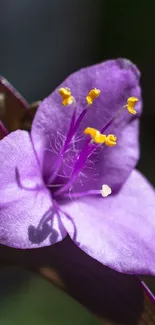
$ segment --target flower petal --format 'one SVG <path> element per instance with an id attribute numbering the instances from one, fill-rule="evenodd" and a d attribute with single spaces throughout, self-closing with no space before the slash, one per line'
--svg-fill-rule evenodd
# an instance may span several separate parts
<path id="1" fill-rule="evenodd" d="M 155 259 L 154 261 L 155 250 L 155 192 L 151 186 L 143 176 L 138 171 L 134 170 L 129 177 L 119 192 L 106 198 L 89 197 L 70 203 L 70 205 L 64 205 L 63 210 L 68 213 L 71 217 L 77 232 L 75 242 L 78 246 L 88 254 L 103 264 L 120 272 L 132 274 L 155 274 Z M 74 229 L 68 218 L 64 216 L 63 221 L 65 227 L 71 237 L 74 238 Z"/>
<path id="2" fill-rule="evenodd" d="M 0 244 L 2 244 L 18 248 L 32 248 L 50 245 L 61 240 L 67 234 L 59 220 L 54 216 L 52 217 L 51 208 L 52 210 L 52 201 L 49 193 L 45 186 L 41 177 L 39 165 L 34 152 L 29 134 L 24 131 L 17 131 L 10 134 L 2 140 L 0 142 L 0 224 Z M 22 184 L 22 189 L 18 183 L 17 174 L 17 169 L 20 176 L 20 181 Z M 23 187 L 29 188 L 25 190 Z"/>
<path id="3" fill-rule="evenodd" d="M 107 147 L 103 149 L 99 149 L 98 156 L 96 154 L 91 157 L 90 166 L 86 166 L 81 175 L 81 179 L 75 189 L 80 191 L 82 182 L 82 190 L 90 189 L 90 186 L 99 189 L 103 183 L 107 183 L 113 190 L 119 188 L 127 177 L 136 164 L 139 156 L 138 135 L 138 118 L 141 112 L 141 94 L 139 84 L 139 79 L 140 75 L 138 69 L 129 61 L 122 59 L 109 61 L 83 69 L 70 75 L 59 87 L 69 87 L 77 103 L 77 117 L 86 105 L 85 99 L 90 89 L 95 87 L 101 90 L 101 95 L 95 100 L 93 105 L 89 109 L 79 128 L 77 136 L 82 137 L 80 142 L 74 142 L 74 148 L 71 148 L 71 156 L 75 157 L 76 151 L 81 149 L 86 138 L 83 134 L 85 127 L 92 127 L 101 130 L 106 123 L 111 119 L 126 102 L 128 97 L 133 96 L 140 98 L 138 104 L 136 105 L 137 115 L 130 115 L 126 109 L 106 132 L 115 134 L 118 138 L 118 145 L 113 148 Z M 57 158 L 57 155 L 62 145 L 64 135 L 67 135 L 73 109 L 72 106 L 67 107 L 63 107 L 61 103 L 61 99 L 57 88 L 53 93 L 42 102 L 36 114 L 32 127 L 32 137 L 35 149 L 40 160 L 44 163 L 44 148 L 50 151 L 46 157 L 46 161 L 52 161 L 47 168 L 44 167 L 44 172 L 49 178 L 53 171 L 54 162 Z M 69 163 L 70 169 L 64 166 L 60 174 L 70 177 L 69 172 L 73 166 L 75 159 L 71 159 Z"/>

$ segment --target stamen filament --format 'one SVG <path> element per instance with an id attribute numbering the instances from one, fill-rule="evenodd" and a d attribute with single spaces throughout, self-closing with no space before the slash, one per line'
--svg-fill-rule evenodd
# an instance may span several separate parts
<path id="1" fill-rule="evenodd" d="M 49 184 L 45 185 L 49 188 L 51 188 L 60 187 L 64 185 L 65 184 L 52 184 L 48 185 Z"/>
<path id="2" fill-rule="evenodd" d="M 76 193 L 69 194 L 69 193 L 64 194 L 65 199 L 66 198 L 71 198 L 69 197 L 74 198 L 78 198 L 91 195 L 99 195 L 97 194 L 101 195 L 101 190 L 88 190 L 88 191 Z"/>
<path id="3" fill-rule="evenodd" d="M 83 168 L 87 159 L 94 149 L 93 150 L 91 145 L 91 147 L 87 144 L 91 141 L 89 140 L 91 139 L 87 140 L 76 162 L 74 168 L 74 170 L 71 176 L 69 181 L 60 189 L 55 192 L 55 194 L 59 195 L 65 192 L 70 189 L 70 188 L 74 181 L 76 179 L 80 172 Z"/>
<path id="4" fill-rule="evenodd" d="M 105 126 L 101 129 L 100 133 L 104 133 L 105 131 L 106 130 L 107 130 L 118 117 L 123 111 L 126 107 L 126 105 L 124 105 L 116 114 L 116 115 L 111 118 Z"/>
<path id="5" fill-rule="evenodd" d="M 135 106 L 138 100 L 138 98 L 134 97 L 129 97 L 127 101 L 127 104 L 122 107 L 116 114 L 112 119 L 110 119 L 108 123 L 104 126 L 100 132 L 102 133 L 105 132 L 106 129 L 115 121 L 125 108 L 127 108 L 128 112 L 135 115 L 137 113 L 134 109 Z"/>
<path id="6" fill-rule="evenodd" d="M 102 190 L 90 190 L 82 192 L 74 193 L 70 193 L 72 192 L 66 193 L 64 194 L 64 198 L 72 198 L 70 199 L 76 198 L 80 198 L 85 196 L 94 195 L 100 195 L 105 198 L 109 196 L 112 192 L 111 188 L 108 185 L 104 184 L 102 185 Z"/>
<path id="7" fill-rule="evenodd" d="M 73 135 L 74 135 L 78 128 L 80 124 L 87 112 L 87 104 L 86 106 L 81 113 L 76 122 L 74 128 L 73 133 L 74 131 Z"/>
<path id="8" fill-rule="evenodd" d="M 68 146 L 71 140 L 73 135 L 74 126 L 75 124 L 76 112 L 77 108 L 76 103 L 74 100 L 74 105 L 73 114 L 71 119 L 71 123 L 70 124 L 68 133 L 64 144 L 58 156 L 58 158 L 55 163 L 55 167 L 56 166 L 54 171 L 51 177 L 49 178 L 48 183 L 49 184 L 50 184 L 55 180 L 60 169 L 61 168 L 62 160 L 64 154 L 68 148 Z"/>
<path id="9" fill-rule="evenodd" d="M 87 104 L 86 106 L 81 113 L 76 122 L 75 123 L 76 113 L 77 108 L 76 105 L 75 105 L 73 114 L 70 125 L 67 137 L 66 138 L 64 145 L 60 152 L 57 160 L 56 161 L 55 165 L 56 167 L 54 171 L 52 176 L 49 179 L 48 184 L 51 184 L 56 178 L 59 171 L 61 167 L 62 161 L 63 156 L 66 151 L 67 150 L 72 138 L 76 132 L 80 124 L 87 112 Z"/>

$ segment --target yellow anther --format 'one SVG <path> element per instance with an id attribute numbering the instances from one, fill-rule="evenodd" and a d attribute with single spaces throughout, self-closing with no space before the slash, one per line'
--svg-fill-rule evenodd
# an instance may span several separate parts
<path id="1" fill-rule="evenodd" d="M 88 129 L 87 127 L 84 131 L 84 134 L 89 135 L 90 135 L 92 139 L 95 143 L 99 143 L 100 144 L 105 143 L 106 139 L 106 135 L 100 133 L 97 129 L 88 127 Z"/>
<path id="2" fill-rule="evenodd" d="M 100 132 L 94 128 L 87 127 L 84 131 L 84 134 L 92 136 L 90 137 L 94 139 L 95 137 L 100 135 Z"/>
<path id="3" fill-rule="evenodd" d="M 106 142 L 106 135 L 100 133 L 100 134 L 95 136 L 93 139 L 94 142 L 97 143 L 102 144 Z"/>
<path id="4" fill-rule="evenodd" d="M 90 105 L 92 104 L 97 97 L 99 97 L 99 96 L 101 92 L 99 89 L 93 88 L 95 89 L 91 89 L 86 97 L 87 104 Z"/>
<path id="5" fill-rule="evenodd" d="M 59 91 L 60 96 L 61 94 L 62 100 L 62 104 L 65 106 L 72 104 L 74 100 L 74 98 L 71 94 L 71 90 L 70 89 L 66 87 L 67 88 L 60 88 Z"/>
<path id="6" fill-rule="evenodd" d="M 102 187 L 101 193 L 103 197 L 105 197 L 109 196 L 112 192 L 111 188 L 107 185 L 105 184 L 103 184 Z"/>
<path id="7" fill-rule="evenodd" d="M 111 134 L 110 134 L 106 137 L 106 141 L 105 142 L 107 146 L 111 146 L 111 147 L 116 145 L 116 143 L 117 137 L 115 135 Z"/>
<path id="8" fill-rule="evenodd" d="M 129 97 L 127 101 L 127 105 L 126 105 L 128 112 L 135 115 L 137 113 L 135 109 L 134 108 L 138 100 L 138 98 L 134 97 Z"/>
<path id="9" fill-rule="evenodd" d="M 117 137 L 115 135 L 111 134 L 110 134 L 107 136 L 99 132 L 97 129 L 88 127 L 84 130 L 84 134 L 88 135 L 92 138 L 93 142 L 101 144 L 106 143 L 107 146 L 111 146 L 111 147 L 116 145 L 116 143 Z"/>

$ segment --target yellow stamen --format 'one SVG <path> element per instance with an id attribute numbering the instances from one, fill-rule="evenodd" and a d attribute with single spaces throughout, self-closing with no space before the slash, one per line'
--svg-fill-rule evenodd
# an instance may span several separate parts
<path id="1" fill-rule="evenodd" d="M 106 142 L 105 142 L 107 146 L 111 146 L 111 147 L 116 145 L 116 143 L 117 137 L 115 135 L 111 134 L 109 134 L 106 138 Z"/>
<path id="2" fill-rule="evenodd" d="M 95 137 L 100 135 L 100 132 L 94 128 L 88 127 L 84 130 L 84 134 L 89 135 L 92 137 L 90 138 L 95 138 Z"/>
<path id="3" fill-rule="evenodd" d="M 116 145 L 116 143 L 117 137 L 115 135 L 111 134 L 110 134 L 107 136 L 103 134 L 100 133 L 97 129 L 88 127 L 84 130 L 84 134 L 88 135 L 92 138 L 93 142 L 100 144 L 106 143 L 107 146 L 111 146 L 111 147 Z"/>
<path id="4" fill-rule="evenodd" d="M 106 142 L 106 135 L 100 133 L 100 134 L 95 136 L 93 139 L 94 142 L 97 143 L 102 144 Z"/>
<path id="5" fill-rule="evenodd" d="M 128 112 L 135 115 L 137 113 L 135 109 L 134 108 L 138 100 L 138 98 L 134 97 L 129 97 L 127 101 L 127 105 L 126 105 Z"/>
<path id="6" fill-rule="evenodd" d="M 86 100 L 88 105 L 92 105 L 92 104 L 97 97 L 99 97 L 99 96 L 101 92 L 99 89 L 93 88 L 95 89 L 91 89 L 86 97 Z"/>
<path id="7" fill-rule="evenodd" d="M 60 96 L 61 94 L 62 100 L 62 104 L 65 106 L 72 104 L 74 100 L 74 98 L 71 93 L 71 90 L 70 89 L 66 87 L 67 88 L 60 88 L 59 91 Z"/>
<path id="8" fill-rule="evenodd" d="M 107 185 L 105 184 L 103 184 L 102 187 L 101 193 L 103 197 L 105 197 L 109 196 L 112 192 L 111 188 Z"/>
<path id="9" fill-rule="evenodd" d="M 100 133 L 97 129 L 88 127 L 88 129 L 87 127 L 84 131 L 84 134 L 89 135 L 90 135 L 91 139 L 92 137 L 93 142 L 103 144 L 101 143 L 105 143 L 106 139 L 106 135 Z"/>

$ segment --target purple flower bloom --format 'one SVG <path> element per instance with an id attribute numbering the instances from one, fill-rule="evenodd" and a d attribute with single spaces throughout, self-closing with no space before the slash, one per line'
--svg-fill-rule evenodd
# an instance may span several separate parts
<path id="1" fill-rule="evenodd" d="M 58 89 L 42 102 L 33 121 L 31 134 L 20 130 L 13 132 L 0 141 L 0 185 L 0 243 L 6 245 L 18 248 L 34 248 L 51 245 L 60 241 L 68 234 L 72 239 L 83 251 L 103 264 L 120 272 L 137 274 L 146 273 L 155 274 L 155 265 L 153 257 L 155 252 L 155 194 L 153 188 L 141 174 L 134 169 L 137 163 L 139 155 L 138 125 L 141 112 L 141 94 L 139 84 L 140 71 L 130 62 L 123 59 L 109 61 L 78 71 L 67 78 Z M 130 115 L 126 108 L 127 99 L 136 96 L 139 100 L 136 106 L 137 115 Z M 104 144 L 97 143 L 99 138 L 92 137 L 93 141 L 84 132 L 88 127 L 100 131 L 96 136 L 104 135 Z M 100 96 L 91 103 L 91 98 L 85 99 L 89 95 L 90 89 L 101 90 Z M 101 190 L 103 183 L 110 187 L 104 187 L 104 191 L 111 188 L 113 193 L 106 198 L 102 197 Z M 117 137 L 117 145 L 113 147 L 107 145 L 107 139 L 115 144 L 116 138 L 108 137 L 109 132 Z M 63 106 L 60 94 L 62 95 L 64 103 L 71 105 Z M 67 95 L 60 92 L 62 88 L 66 91 Z"/>

